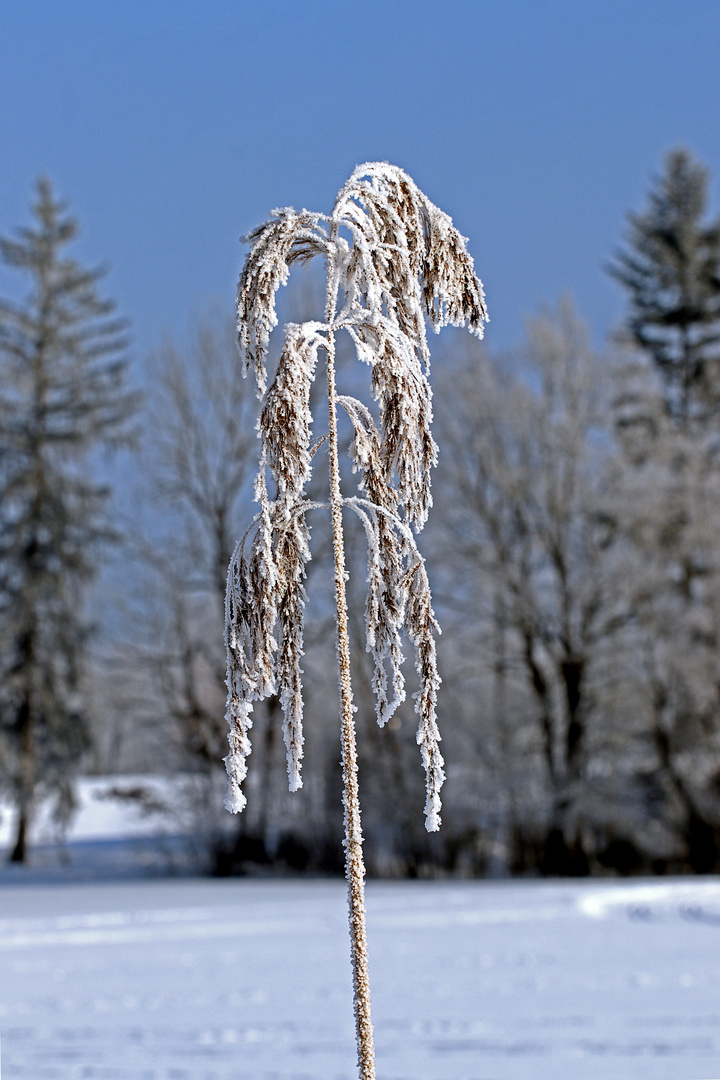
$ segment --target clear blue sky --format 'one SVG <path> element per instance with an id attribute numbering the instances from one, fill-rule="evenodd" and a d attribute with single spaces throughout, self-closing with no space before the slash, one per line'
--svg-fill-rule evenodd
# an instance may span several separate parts
<path id="1" fill-rule="evenodd" d="M 570 290 L 598 342 L 623 312 L 622 296 L 601 268 L 621 239 L 626 211 L 642 206 L 651 179 L 669 148 L 686 144 L 713 172 L 712 206 L 717 211 L 720 176 L 720 0 L 443 0 L 301 0 L 0 0 L 0 235 L 27 221 L 32 182 L 41 172 L 49 175 L 83 224 L 82 258 L 112 265 L 105 287 L 133 322 L 136 354 L 141 355 L 169 329 L 182 332 L 189 316 L 217 297 L 231 302 L 243 253 L 237 239 L 279 204 L 329 211 L 335 193 L 357 162 L 385 158 L 403 167 L 468 237 L 490 304 L 489 344 L 503 348 L 520 337 L 523 316 Z M 7 271 L 0 271 L 0 293 L 11 289 Z"/>

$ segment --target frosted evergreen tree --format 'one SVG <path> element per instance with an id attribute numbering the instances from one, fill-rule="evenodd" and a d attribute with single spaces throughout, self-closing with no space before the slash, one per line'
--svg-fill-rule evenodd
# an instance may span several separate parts
<path id="1" fill-rule="evenodd" d="M 83 674 L 87 637 L 83 611 L 84 588 L 95 571 L 98 546 L 114 536 L 107 510 L 109 489 L 92 478 L 90 454 L 125 438 L 135 399 L 125 388 L 125 323 L 113 314 L 114 304 L 97 293 L 101 270 L 84 268 L 64 252 L 77 233 L 77 225 L 53 194 L 48 180 L 38 182 L 33 227 L 21 229 L 17 239 L 0 239 L 0 255 L 7 266 L 30 279 L 30 290 L 24 302 L 0 301 L 0 778 L 17 808 L 17 832 L 11 860 L 25 861 L 28 826 L 39 795 L 54 795 L 61 818 L 72 806 L 72 774 L 89 741 L 83 689 Z"/>
<path id="2" fill-rule="evenodd" d="M 626 287 L 630 303 L 627 324 L 630 340 L 640 351 L 619 365 L 615 416 L 621 451 L 614 481 L 615 519 L 630 563 L 626 575 L 633 618 L 643 640 L 644 699 L 651 704 L 650 729 L 655 756 L 652 777 L 655 805 L 666 805 L 665 815 L 685 850 L 684 861 L 694 872 L 716 872 L 720 864 L 720 808 L 717 797 L 718 691 L 717 663 L 719 634 L 720 577 L 717 556 L 718 490 L 717 419 L 720 406 L 720 217 L 707 221 L 708 173 L 686 150 L 669 153 L 663 175 L 655 182 L 645 214 L 631 215 L 627 249 L 619 254 L 610 272 Z M 659 388 L 639 360 L 648 360 L 659 377 Z"/>
<path id="3" fill-rule="evenodd" d="M 310 557 L 307 512 L 325 505 L 332 517 L 344 798 L 345 845 L 359 1070 L 362 1080 L 375 1077 L 364 910 L 364 875 L 348 633 L 342 512 L 348 509 L 359 516 L 368 538 L 366 645 L 374 660 L 373 684 L 379 725 L 383 726 L 406 697 L 402 630 L 413 644 L 420 686 L 414 697 L 418 723 L 417 738 L 426 775 L 426 828 L 434 832 L 440 825 L 440 790 L 444 776 L 436 711 L 439 676 L 436 663 L 435 621 L 425 563 L 415 542 L 431 508 L 430 473 L 438 452 L 431 431 L 432 413 L 426 319 L 437 333 L 444 325 L 465 325 L 480 337 L 487 318 L 483 290 L 463 239 L 447 215 L 434 206 L 401 169 L 383 162 L 359 166 L 337 195 L 332 215 L 281 208 L 246 238 L 251 246 L 237 289 L 239 345 L 245 369 L 253 368 L 263 403 L 258 425 L 261 447 L 255 494 L 260 511 L 233 554 L 228 574 L 226 624 L 229 743 L 227 809 L 238 813 L 247 802 L 240 786 L 246 774 L 254 702 L 276 692 L 281 701 L 290 790 L 300 788 L 303 747 L 302 654 L 305 565 Z M 328 269 L 324 320 L 287 325 L 277 371 L 268 389 L 265 363 L 270 333 L 276 324 L 275 295 L 293 264 L 317 257 L 323 258 Z M 378 404 L 379 423 L 364 402 L 336 393 L 336 334 L 349 333 L 359 359 L 370 365 L 372 392 Z M 341 493 L 337 425 L 338 405 L 347 413 L 355 433 L 350 450 L 354 472 L 359 474 L 359 496 Z M 310 391 L 321 351 L 326 357 L 329 432 L 313 439 Z M 309 501 L 305 494 L 316 452 L 327 443 L 330 486 L 328 505 Z"/>
<path id="4" fill-rule="evenodd" d="M 665 382 L 667 410 L 683 423 L 692 418 L 703 417 L 716 412 L 720 401 L 720 218 L 706 223 L 708 173 L 686 150 L 675 150 L 667 156 L 665 170 L 650 193 L 648 210 L 641 214 L 629 214 L 628 247 L 618 253 L 609 271 L 627 290 L 630 306 L 626 325 L 631 340 L 651 357 Z"/>

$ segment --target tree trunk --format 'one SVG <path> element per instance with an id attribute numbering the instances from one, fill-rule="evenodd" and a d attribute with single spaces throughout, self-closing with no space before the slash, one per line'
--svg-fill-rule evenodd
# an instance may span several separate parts
<path id="1" fill-rule="evenodd" d="M 12 852 L 9 859 L 10 863 L 25 863 L 26 859 L 26 844 L 28 820 L 28 814 L 23 806 L 19 811 L 16 841 Z"/>
<path id="2" fill-rule="evenodd" d="M 9 860 L 13 863 L 26 863 L 29 819 L 34 787 L 34 756 L 31 695 L 27 689 L 19 707 L 17 720 L 20 737 L 19 766 L 19 791 L 17 803 L 18 819 L 16 841 Z M 31 665 L 34 655 L 32 636 L 28 635 L 27 641 L 23 643 L 25 658 Z"/>
<path id="3" fill-rule="evenodd" d="M 666 697 L 662 689 L 656 689 L 656 714 L 653 734 L 655 744 L 660 760 L 662 772 L 667 776 L 686 813 L 686 820 L 679 831 L 686 846 L 686 859 L 691 872 L 698 874 L 716 873 L 720 867 L 720 831 L 716 824 L 707 820 L 690 791 L 681 774 L 675 767 L 669 735 L 662 725 L 658 715 L 659 710 Z"/>

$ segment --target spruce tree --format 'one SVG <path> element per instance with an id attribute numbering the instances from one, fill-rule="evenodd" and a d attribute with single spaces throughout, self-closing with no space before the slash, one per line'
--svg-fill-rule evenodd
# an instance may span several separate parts
<path id="1" fill-rule="evenodd" d="M 707 206 L 708 173 L 686 150 L 678 149 L 667 155 L 664 172 L 651 191 L 646 213 L 629 215 L 630 226 L 626 249 L 618 252 L 608 271 L 627 289 L 630 307 L 626 327 L 632 341 L 651 356 L 664 381 L 666 408 L 683 426 L 691 419 L 705 419 L 720 406 L 720 219 L 704 224 Z"/>
<path id="2" fill-rule="evenodd" d="M 64 252 L 78 232 L 77 223 L 54 196 L 48 180 L 38 181 L 33 226 L 19 230 L 16 238 L 0 240 L 2 261 L 31 282 L 23 302 L 0 301 L 0 781 L 10 795 L 17 811 L 17 831 L 11 861 L 22 862 L 26 858 L 29 824 L 38 799 L 51 794 L 61 818 L 72 808 L 72 775 L 89 742 L 83 674 L 88 635 L 83 609 L 84 592 L 97 567 L 99 546 L 115 537 L 108 513 L 109 488 L 94 477 L 93 453 L 126 440 L 136 399 L 126 388 L 126 323 L 114 316 L 114 302 L 102 298 L 96 288 L 104 270 L 85 268 Z"/>
<path id="3" fill-rule="evenodd" d="M 616 373 L 615 421 L 620 451 L 610 486 L 609 518 L 614 521 L 616 564 L 623 578 L 638 664 L 652 765 L 643 765 L 642 784 L 652 791 L 657 813 L 675 835 L 679 860 L 693 872 L 716 872 L 720 864 L 720 837 L 714 757 L 719 696 L 717 671 L 720 568 L 716 554 L 718 494 L 720 479 L 714 447 L 720 413 L 720 219 L 706 220 L 708 173 L 685 150 L 669 153 L 665 171 L 654 186 L 646 214 L 630 216 L 629 249 L 619 254 L 611 272 L 627 289 L 630 303 L 627 331 L 642 355 L 622 358 Z M 638 359 L 650 361 L 660 377 L 658 385 Z"/>

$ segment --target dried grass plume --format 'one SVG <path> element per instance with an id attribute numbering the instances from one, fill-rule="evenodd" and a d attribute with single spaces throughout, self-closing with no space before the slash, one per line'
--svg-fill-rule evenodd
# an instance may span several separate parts
<path id="1" fill-rule="evenodd" d="M 228 577 L 226 637 L 228 668 L 229 788 L 225 806 L 236 813 L 246 802 L 240 786 L 246 773 L 253 702 L 275 692 L 281 699 L 290 788 L 300 788 L 303 739 L 300 659 L 303 651 L 304 572 L 309 557 L 305 489 L 311 473 L 313 451 L 309 400 L 320 348 L 328 353 L 330 336 L 343 329 L 351 335 L 358 357 L 372 367 L 372 390 L 379 404 L 379 429 L 365 404 L 340 395 L 336 401 L 348 414 L 355 430 L 352 453 L 363 497 L 342 500 L 361 517 L 368 539 L 367 647 L 374 660 L 378 722 L 383 726 L 405 697 L 401 633 L 404 627 L 415 649 L 420 689 L 415 695 L 419 743 L 427 775 L 426 827 L 433 832 L 439 825 L 439 790 L 444 778 L 436 719 L 438 677 L 434 641 L 435 623 L 426 571 L 413 534 L 425 524 L 431 503 L 430 471 L 438 456 L 431 430 L 432 411 L 426 326 L 465 325 L 480 338 L 487 315 L 483 291 L 462 237 L 449 217 L 427 199 L 403 170 L 383 162 L 358 166 L 339 193 L 331 216 L 281 209 L 245 239 L 252 245 L 240 279 L 237 298 L 239 347 L 245 370 L 253 368 L 260 396 L 265 395 L 259 426 L 262 449 L 255 494 L 260 507 L 251 538 L 244 538 L 235 550 Z M 324 257 L 335 309 L 331 321 L 288 325 L 276 377 L 268 390 L 265 362 L 270 332 L 276 324 L 275 295 L 293 263 L 317 256 Z M 267 470 L 274 483 L 274 497 L 268 496 Z"/>
<path id="2" fill-rule="evenodd" d="M 357 168 L 338 194 L 330 216 L 283 208 L 246 238 L 251 247 L 237 287 L 238 341 L 245 372 L 252 367 L 263 403 L 258 424 L 262 452 L 254 490 L 259 512 L 234 552 L 228 572 L 226 614 L 228 754 L 225 758 L 229 781 L 225 806 L 234 813 L 243 809 L 253 703 L 273 693 L 280 696 L 290 789 L 300 788 L 303 747 L 302 655 L 305 565 L 310 556 L 307 511 L 320 506 L 305 497 L 315 452 L 326 442 L 330 469 L 329 508 L 332 516 L 344 791 L 346 868 L 348 878 L 359 1068 L 363 1080 L 374 1077 L 363 894 L 364 873 L 348 639 L 342 511 L 350 508 L 362 521 L 368 539 L 366 645 L 374 660 L 373 686 L 379 725 L 384 725 L 405 698 L 403 630 L 413 646 L 420 687 L 414 696 L 419 746 L 426 775 L 426 829 L 436 831 L 440 824 L 440 792 L 444 776 L 436 714 L 438 686 L 434 614 L 425 563 L 415 541 L 432 505 L 430 475 L 438 454 L 433 436 L 427 324 L 436 332 L 448 324 L 465 325 L 480 338 L 487 318 L 483 289 L 461 236 L 448 216 L 431 203 L 403 170 L 386 163 L 368 163 Z M 277 372 L 268 389 L 265 363 L 270 333 L 276 324 L 275 295 L 294 262 L 307 262 L 319 254 L 328 268 L 324 321 L 287 325 Z M 342 330 L 350 334 L 358 359 L 369 364 L 379 423 L 365 404 L 335 390 L 335 335 Z M 352 465 L 359 478 L 359 494 L 348 498 L 340 492 L 336 407 L 344 408 L 353 426 Z M 321 350 L 326 357 L 329 435 L 313 440 L 310 392 Z"/>

